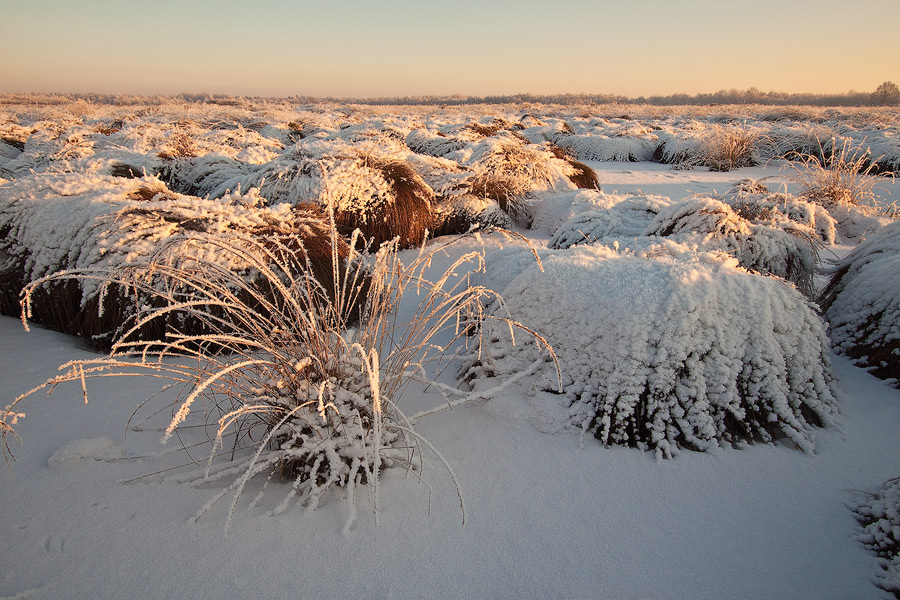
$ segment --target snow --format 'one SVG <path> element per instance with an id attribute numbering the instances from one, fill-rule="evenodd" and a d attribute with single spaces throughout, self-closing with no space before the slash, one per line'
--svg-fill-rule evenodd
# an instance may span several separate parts
<path id="1" fill-rule="evenodd" d="M 466 252 L 485 249 L 487 272 L 471 279 L 505 293 L 509 315 L 544 334 L 556 349 L 563 371 L 563 394 L 557 393 L 554 367 L 519 330 L 515 347 L 502 341 L 489 348 L 493 374 L 471 380 L 472 394 L 449 408 L 439 386 L 413 383 L 397 401 L 422 439 L 424 469 L 379 468 L 377 498 L 372 484 L 324 494 L 309 507 L 287 503 L 289 483 L 248 480 L 229 519 L 230 494 L 215 502 L 235 476 L 204 480 L 210 439 L 199 405 L 164 447 L 158 444 L 175 412 L 176 391 L 151 377 L 89 380 L 87 406 L 78 382 L 59 385 L 50 397 L 39 393 L 18 404 L 12 473 L 0 475 L 0 598 L 245 598 L 885 598 L 875 583 L 880 571 L 852 508 L 890 516 L 885 505 L 863 505 L 859 491 L 874 493 L 900 474 L 900 392 L 824 346 L 824 326 L 805 297 L 781 280 L 748 271 L 707 237 L 721 221 L 697 234 L 709 211 L 683 211 L 688 206 L 714 207 L 738 229 L 763 225 L 738 221 L 728 191 L 743 178 L 761 179 L 772 194 L 796 191 L 779 162 L 722 173 L 650 163 L 602 163 L 586 158 L 620 134 L 636 136 L 640 148 L 671 133 L 671 148 L 698 146 L 712 118 L 690 115 L 580 116 L 572 109 L 470 109 L 313 109 L 272 106 L 251 110 L 162 106 L 142 116 L 82 105 L 77 112 L 23 107 L 0 125 L 4 137 L 35 128 L 23 151 L 0 152 L 0 209 L 27 249 L 29 276 L 63 267 L 117 264 L 137 258 L 170 234 L 166 219 L 145 221 L 133 209 L 177 209 L 179 219 L 203 218 L 211 229 L 251 225 L 288 214 L 289 204 L 264 205 L 280 192 L 284 202 L 321 194 L 313 178 L 288 168 L 299 160 L 333 161 L 335 182 L 361 172 L 353 144 L 368 143 L 376 156 L 404 159 L 441 195 L 466 199 L 466 181 L 494 170 L 513 176 L 526 193 L 536 255 L 508 240 L 472 238 L 433 259 L 438 274 Z M 586 418 L 602 413 L 599 390 L 635 383 L 630 366 L 651 378 L 692 355 L 705 356 L 706 377 L 684 377 L 677 395 L 692 391 L 728 402 L 726 371 L 742 360 L 746 340 L 752 340 L 760 386 L 784 391 L 775 413 L 795 421 L 770 443 L 745 443 L 722 436 L 713 411 L 686 416 L 700 452 L 689 451 L 660 424 L 651 452 L 602 442 L 582 429 Z M 98 357 L 73 338 L 0 316 L 0 382 L 9 403 L 72 360 Z M 831 253 L 850 252 L 827 226 L 846 215 L 824 214 L 790 196 L 766 228 L 807 227 Z M 495 117 L 534 143 L 500 132 L 502 144 L 532 152 L 538 171 L 510 175 L 497 140 L 480 138 L 464 126 Z M 603 191 L 571 189 L 564 168 L 541 144 L 568 139 L 599 175 Z M 894 149 L 895 129 L 819 112 L 820 126 Z M 152 175 L 166 161 L 187 179 L 206 172 L 210 198 L 203 200 L 169 188 Z M 750 120 L 752 131 L 798 135 L 807 122 Z M 455 370 L 472 364 L 464 351 L 444 370 L 428 374 L 444 386 L 458 386 Z M 110 177 L 112 160 L 148 169 L 138 180 Z M 156 185 L 172 202 L 129 199 L 134 187 Z M 195 156 L 158 157 L 189 131 Z M 896 283 L 873 262 L 856 276 L 880 278 L 896 299 Z M 871 248 L 890 248 L 895 235 L 873 235 L 884 223 L 872 220 Z M 383 192 L 375 178 L 355 182 L 374 197 Z M 685 229 L 662 237 L 662 218 Z M 122 228 L 104 229 L 96 225 L 118 214 Z M 121 118 L 118 131 L 96 133 Z M 412 153 L 416 144 L 439 158 Z M 650 356 L 647 340 L 657 341 L 657 356 Z M 818 413 L 823 428 L 804 420 Z M 885 200 L 898 188 L 888 182 Z"/>
<path id="2" fill-rule="evenodd" d="M 382 473 L 377 528 L 366 489 L 356 489 L 357 519 L 349 533 L 340 534 L 349 515 L 344 501 L 336 497 L 309 513 L 297 508 L 272 517 L 266 514 L 273 506 L 239 507 L 226 540 L 223 533 L 225 507 L 216 507 L 196 523 L 192 518 L 217 488 L 188 485 L 171 474 L 124 482 L 184 462 L 180 454 L 159 456 L 158 431 L 131 431 L 123 438 L 124 424 L 136 404 L 159 386 L 143 381 L 94 386 L 89 406 L 83 404 L 80 389 L 61 390 L 30 403 L 19 426 L 24 445 L 16 446 L 15 474 L 0 485 L 4 519 L 0 565 L 0 595 L 9 596 L 35 589 L 34 598 L 139 596 L 148 598 L 269 596 L 439 598 L 605 597 L 618 598 L 883 598 L 873 585 L 873 558 L 854 538 L 858 526 L 844 504 L 854 499 L 853 490 L 874 490 L 896 474 L 900 459 L 896 438 L 900 394 L 840 358 L 832 358 L 844 390 L 842 430 L 819 431 L 816 456 L 781 446 L 764 445 L 705 453 L 687 452 L 660 464 L 649 453 L 579 441 L 577 435 L 541 433 L 519 417 L 526 384 L 488 402 L 463 405 L 419 420 L 415 426 L 448 459 L 460 481 L 469 514 L 463 527 L 451 482 L 433 464 L 430 469 L 431 499 L 424 486 L 392 469 Z M 1 318 L 0 378 L 11 396 L 41 382 L 61 361 L 88 355 L 70 338 L 38 328 L 26 335 L 17 319 Z M 73 441 L 105 436 L 119 440 L 128 458 L 113 462 L 81 461 L 47 468 L 48 458 Z"/>

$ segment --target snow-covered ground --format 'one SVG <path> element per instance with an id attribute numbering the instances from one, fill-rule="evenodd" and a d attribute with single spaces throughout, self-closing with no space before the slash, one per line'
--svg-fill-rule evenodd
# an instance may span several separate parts
<path id="1" fill-rule="evenodd" d="M 256 504 L 250 504 L 262 482 L 244 492 L 226 537 L 227 497 L 196 520 L 196 515 L 223 485 L 201 482 L 208 447 L 203 429 L 185 429 L 180 444 L 158 444 L 171 412 L 163 395 L 131 415 L 161 384 L 146 377 L 88 381 L 89 403 L 85 405 L 78 383 L 61 384 L 48 398 L 42 392 L 20 403 L 12 473 L 0 475 L 0 598 L 231 598 L 256 597 L 347 598 L 886 598 L 876 586 L 874 556 L 855 538 L 861 531 L 848 505 L 900 474 L 900 392 L 836 355 L 831 355 L 840 412 L 835 426 L 815 429 L 815 451 L 807 454 L 783 443 L 715 447 L 705 452 L 680 451 L 672 460 L 659 460 L 654 453 L 618 446 L 604 447 L 592 436 L 555 424 L 546 417 L 534 376 L 521 379 L 486 400 L 476 400 L 416 419 L 415 428 L 443 456 L 458 481 L 465 506 L 465 524 L 452 475 L 426 447 L 424 482 L 398 468 L 382 472 L 376 525 L 371 485 L 358 487 L 352 500 L 333 492 L 314 510 L 297 507 L 271 515 L 286 493 L 274 482 Z M 720 196 L 743 178 L 763 179 L 771 190 L 793 185 L 779 163 L 722 173 L 650 163 L 589 162 L 606 193 L 659 195 L 679 201 L 694 194 Z M 8 401 L 46 380 L 65 361 L 95 356 L 76 339 L 36 327 L 28 334 L 17 319 L 0 316 L 0 385 Z M 398 403 L 407 415 L 441 405 L 442 397 L 433 390 L 412 386 Z M 542 252 L 550 237 L 546 228 L 524 232 Z M 887 180 L 881 199 L 897 198 L 896 185 Z M 546 213 L 538 217 L 561 224 L 562 216 Z M 488 243 L 488 274 L 497 249 Z M 822 252 L 846 253 L 848 246 L 831 246 Z M 441 376 L 452 383 L 453 366 Z M 453 259 L 437 260 L 436 270 Z M 497 273 L 508 282 L 515 274 Z"/>

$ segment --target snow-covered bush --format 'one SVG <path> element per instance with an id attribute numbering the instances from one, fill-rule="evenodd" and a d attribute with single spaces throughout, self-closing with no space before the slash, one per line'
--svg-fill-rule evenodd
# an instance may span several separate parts
<path id="1" fill-rule="evenodd" d="M 502 209 L 521 225 L 527 227 L 531 225 L 530 202 L 526 195 L 532 192 L 553 189 L 571 189 L 572 183 L 568 178 L 576 171 L 569 163 L 556 157 L 547 146 L 525 143 L 514 137 L 495 137 L 485 139 L 476 146 L 464 163 L 472 169 L 471 192 L 478 196 L 490 198 L 497 201 Z"/>
<path id="2" fill-rule="evenodd" d="M 659 212 L 672 205 L 672 200 L 667 197 L 655 195 L 637 195 L 625 196 L 602 194 L 593 200 L 598 203 L 596 207 L 574 216 L 557 228 L 548 245 L 555 249 L 565 249 L 575 245 L 596 243 L 607 244 L 620 243 L 623 248 L 632 246 L 636 239 L 644 236 Z"/>
<path id="3" fill-rule="evenodd" d="M 633 136 L 617 135 L 613 136 L 599 135 L 573 135 L 556 139 L 559 146 L 571 150 L 580 160 L 628 162 L 639 162 L 651 160 L 657 145 L 656 137 L 647 135 Z"/>
<path id="4" fill-rule="evenodd" d="M 800 196 L 825 207 L 838 223 L 838 229 L 843 236 L 850 239 L 857 239 L 862 235 L 877 229 L 889 222 L 882 214 L 886 208 L 877 193 L 883 189 L 884 180 L 873 174 L 874 164 L 870 162 L 871 150 L 856 144 L 846 137 L 840 145 L 832 138 L 827 150 L 820 145 L 823 157 L 807 156 L 790 164 L 794 171 L 794 182 L 798 185 Z"/>
<path id="5" fill-rule="evenodd" d="M 259 238 L 234 232 L 212 234 L 196 232 L 166 240 L 149 262 L 105 272 L 58 273 L 46 280 L 97 278 L 161 300 L 156 306 L 143 305 L 133 328 L 116 340 L 109 358 L 70 362 L 68 371 L 16 399 L 0 416 L 4 447 L 18 417 L 19 403 L 39 390 L 67 381 L 84 381 L 93 377 L 126 376 L 143 373 L 185 384 L 163 438 L 164 442 L 190 424 L 191 415 L 201 405 L 218 419 L 206 473 L 208 480 L 238 477 L 200 511 L 205 513 L 215 501 L 233 492 L 229 520 L 247 483 L 258 475 L 267 482 L 277 476 L 292 482 L 276 512 L 295 502 L 314 506 L 333 489 L 343 489 L 352 502 L 354 487 L 372 483 L 377 517 L 379 472 L 392 466 L 420 470 L 420 444 L 431 445 L 415 432 L 396 402 L 410 381 L 423 377 L 426 364 L 441 360 L 444 350 L 482 323 L 484 302 L 498 297 L 485 287 L 468 285 L 465 271 L 483 269 L 483 252 L 471 251 L 462 254 L 434 279 L 427 275 L 435 255 L 447 251 L 443 244 L 403 262 L 396 241 L 383 245 L 370 261 L 351 256 L 332 266 L 336 277 L 331 291 L 318 280 L 295 231 Z M 172 335 L 163 341 L 132 340 L 131 334 L 144 323 L 166 318 L 174 312 L 202 322 L 206 331 L 197 335 Z M 248 263 L 252 278 L 205 257 L 225 255 L 234 263 Z M 407 287 L 419 298 L 412 311 L 397 312 Z M 226 444 L 231 458 L 216 467 Z M 45 282 L 37 281 L 29 285 L 26 296 Z M 334 245 L 339 239 L 333 227 L 329 238 Z M 262 426 L 261 436 L 246 433 Z M 442 345 L 435 344 L 436 335 L 443 336 Z M 336 245 L 330 256 L 339 259 Z"/>
<path id="6" fill-rule="evenodd" d="M 900 386 L 900 294 L 896 283 L 900 280 L 900 221 L 895 221 L 870 237 L 837 263 L 829 283 L 823 291 L 820 303 L 831 325 L 831 338 L 837 352 L 845 354 L 859 364 L 869 368 L 873 374 Z"/>
<path id="7" fill-rule="evenodd" d="M 438 157 L 446 156 L 451 153 L 465 147 L 467 142 L 446 136 L 430 132 L 424 129 L 417 129 L 408 134 L 405 140 L 406 144 L 413 152 Z"/>
<path id="8" fill-rule="evenodd" d="M 482 229 L 495 228 L 508 229 L 514 225 L 510 216 L 502 210 L 497 202 L 488 198 L 478 197 L 470 195 L 462 195 L 445 200 L 437 204 L 434 211 L 434 229 L 432 233 L 434 237 L 465 233 L 473 229 Z"/>
<path id="9" fill-rule="evenodd" d="M 604 246 L 583 246 L 542 256 L 543 272 L 533 263 L 501 290 L 511 317 L 542 334 L 557 355 L 562 376 L 561 387 L 548 363 L 532 391 L 547 420 L 591 433 L 605 445 L 620 444 L 655 450 L 658 456 L 670 457 L 680 448 L 704 450 L 720 445 L 783 441 L 811 453 L 815 446 L 814 427 L 832 425 L 838 412 L 836 386 L 829 364 L 829 347 L 822 321 L 802 294 L 776 280 L 748 273 L 723 254 L 702 253 L 672 242 L 662 242 L 632 254 Z M 524 370 L 541 356 L 532 342 L 513 344 L 500 329 L 485 334 L 491 345 L 471 366 L 466 376 L 477 388 L 486 376 L 504 376 Z"/>
<path id="10" fill-rule="evenodd" d="M 645 235 L 667 237 L 704 251 L 718 250 L 734 256 L 741 266 L 749 270 L 777 276 L 792 282 L 807 296 L 812 297 L 816 292 L 814 279 L 817 270 L 818 254 L 816 230 L 786 218 L 777 219 L 775 215 L 782 216 L 781 212 L 766 210 L 766 206 L 754 205 L 744 202 L 737 211 L 722 201 L 710 198 L 694 197 L 663 209 L 645 231 Z"/>
<path id="11" fill-rule="evenodd" d="M 759 163 L 759 157 L 755 146 L 758 140 L 757 134 L 744 128 L 734 128 L 714 127 L 705 139 L 702 162 L 712 171 L 729 171 L 743 167 L 753 166 Z"/>
<path id="12" fill-rule="evenodd" d="M 679 168 L 689 168 L 694 165 L 699 164 L 702 153 L 703 143 L 702 133 L 705 128 L 701 123 L 691 122 L 684 127 L 674 128 L 668 128 L 657 133 L 658 139 L 656 148 L 653 155 L 653 160 Z"/>
<path id="13" fill-rule="evenodd" d="M 595 171 L 587 165 L 576 160 L 571 151 L 561 146 L 551 144 L 549 149 L 554 156 L 567 162 L 570 167 L 572 172 L 568 175 L 569 179 L 576 188 L 581 189 L 585 189 L 600 190 L 600 185 L 599 180 Z"/>
<path id="14" fill-rule="evenodd" d="M 852 205 L 877 207 L 877 191 L 881 182 L 877 177 L 871 176 L 873 166 L 870 162 L 871 150 L 854 145 L 851 139 L 844 139 L 840 145 L 832 138 L 829 148 L 821 150 L 822 156 L 808 156 L 793 165 L 795 172 L 794 180 L 799 187 L 802 196 L 828 207 L 839 205 Z"/>
<path id="15" fill-rule="evenodd" d="M 363 196 L 336 189 L 330 186 L 325 189 L 326 195 L 320 200 L 334 211 L 337 224 L 347 234 L 356 229 L 361 231 L 364 238 L 376 247 L 397 237 L 401 248 L 414 248 L 424 243 L 427 235 L 434 227 L 434 217 L 432 209 L 434 194 L 431 188 L 406 162 L 366 157 L 362 160 L 358 170 L 371 173 L 370 179 L 378 185 L 380 190 L 382 182 L 386 187 L 385 193 L 373 194 L 371 200 L 365 201 Z"/>
<path id="16" fill-rule="evenodd" d="M 861 499 L 851 506 L 862 528 L 862 532 L 856 538 L 877 556 L 878 566 L 876 582 L 879 587 L 893 594 L 896 598 L 900 598 L 900 477 L 889 481 L 877 492 Z"/>
<path id="17" fill-rule="evenodd" d="M 748 179 L 737 183 L 722 199 L 731 206 L 741 217 L 754 222 L 772 222 L 782 225 L 796 224 L 814 233 L 818 240 L 825 244 L 834 244 L 837 239 L 837 220 L 821 205 L 790 194 L 770 193 L 763 183 Z"/>
<path id="18" fill-rule="evenodd" d="M 232 194 L 214 201 L 174 193 L 156 178 L 124 179 L 106 175 L 70 173 L 39 173 L 0 188 L 0 231 L 6 232 L 0 242 L 4 258 L 0 271 L 4 282 L 1 309 L 8 315 L 19 315 L 19 292 L 26 283 L 59 271 L 110 271 L 126 265 L 143 264 L 171 237 L 193 232 L 224 235 L 237 232 L 263 237 L 287 230 L 304 239 L 307 247 L 331 257 L 330 244 L 323 250 L 318 240 L 328 240 L 328 227 L 322 211 L 298 210 L 287 204 L 265 207 L 263 199 L 251 190 L 246 194 Z M 97 281 L 92 279 L 55 281 L 38 292 L 33 317 L 44 325 L 106 345 L 118 329 L 135 316 L 138 305 L 145 300 L 116 289 L 100 295 Z M 230 262 L 232 256 L 224 253 L 203 257 L 224 269 L 245 270 L 248 265 Z M 144 337 L 158 339 L 166 333 L 164 328 L 141 330 Z M 324 284 L 331 275 L 331 268 L 317 271 Z M 310 256 L 314 265 L 321 262 Z"/>

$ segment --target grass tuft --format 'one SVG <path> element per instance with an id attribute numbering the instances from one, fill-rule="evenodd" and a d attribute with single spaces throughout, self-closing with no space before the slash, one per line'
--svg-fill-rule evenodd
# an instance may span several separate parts
<path id="1" fill-rule="evenodd" d="M 833 138 L 830 145 L 831 152 L 826 153 L 821 141 L 818 140 L 819 156 L 809 155 L 799 157 L 790 164 L 795 172 L 793 179 L 798 186 L 800 195 L 827 208 L 850 205 L 866 208 L 880 208 L 876 191 L 882 189 L 881 182 L 873 173 L 877 160 L 871 160 L 871 149 L 854 146 L 850 139 L 845 139 L 839 147 Z"/>
<path id="2" fill-rule="evenodd" d="M 387 201 L 376 205 L 369 205 L 346 208 L 336 207 L 335 220 L 339 229 L 348 235 L 356 229 L 360 230 L 364 239 L 375 247 L 397 238 L 401 248 L 410 248 L 417 247 L 423 243 L 434 222 L 432 207 L 434 193 L 430 187 L 406 162 L 367 158 L 366 162 L 386 181 L 391 191 Z"/>
<path id="3" fill-rule="evenodd" d="M 329 235 L 332 278 L 325 284 L 315 272 L 304 239 L 293 232 L 263 236 L 199 233 L 169 238 L 146 264 L 122 267 L 111 272 L 63 272 L 30 283 L 24 291 L 23 320 L 31 315 L 32 297 L 46 283 L 96 279 L 158 300 L 154 305 L 143 304 L 131 327 L 117 338 L 107 358 L 68 362 L 63 373 L 15 399 L 0 415 L 5 453 L 9 461 L 8 439 L 13 436 L 19 403 L 41 389 L 53 389 L 62 382 L 141 374 L 180 384 L 182 391 L 172 408 L 173 415 L 162 438 L 163 443 L 191 425 L 192 416 L 201 404 L 215 421 L 205 477 L 212 480 L 239 475 L 200 511 L 198 518 L 228 493 L 232 494 L 225 532 L 244 490 L 253 478 L 286 479 L 291 483 L 277 512 L 295 503 L 314 507 L 332 490 L 343 489 L 350 498 L 356 485 L 372 484 L 377 522 L 379 473 L 392 466 L 421 471 L 423 446 L 442 456 L 416 431 L 397 403 L 403 391 L 412 380 L 423 380 L 426 365 L 442 360 L 446 348 L 479 333 L 487 299 L 503 302 L 493 291 L 469 284 L 459 273 L 484 269 L 483 251 L 465 252 L 436 277 L 428 276 L 435 256 L 446 252 L 446 243 L 421 251 L 409 262 L 401 261 L 398 239 L 382 245 L 376 254 L 363 261 L 348 244 L 349 255 L 344 259 L 333 220 Z M 204 334 L 186 334 L 170 328 L 164 340 L 139 340 L 132 335 L 148 323 L 169 320 L 174 315 L 203 323 Z M 408 288 L 420 299 L 406 319 L 397 309 Z M 204 256 L 230 256 L 228 263 L 248 265 L 246 270 L 227 269 Z M 444 462 L 457 485 L 464 522 L 465 510 L 457 478 Z M 219 465 L 220 453 L 233 457 Z M 463 393 L 436 383 L 440 390 Z"/>

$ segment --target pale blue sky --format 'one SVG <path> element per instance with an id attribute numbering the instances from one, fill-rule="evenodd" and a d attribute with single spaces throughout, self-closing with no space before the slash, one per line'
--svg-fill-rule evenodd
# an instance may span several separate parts
<path id="1" fill-rule="evenodd" d="M 872 91 L 884 80 L 900 81 L 898 26 L 900 22 L 900 0 L 760 0 L 738 3 L 710 0 L 572 0 L 536 1 L 456 0 L 449 2 L 398 0 L 367 1 L 199 0 L 159 0 L 139 3 L 126 0 L 0 0 L 0 92 L 49 91 L 163 94 L 202 92 L 245 95 L 386 96 L 442 94 L 482 95 L 516 93 L 608 93 L 629 95 L 712 92 L 731 88 L 802 92 Z"/>

